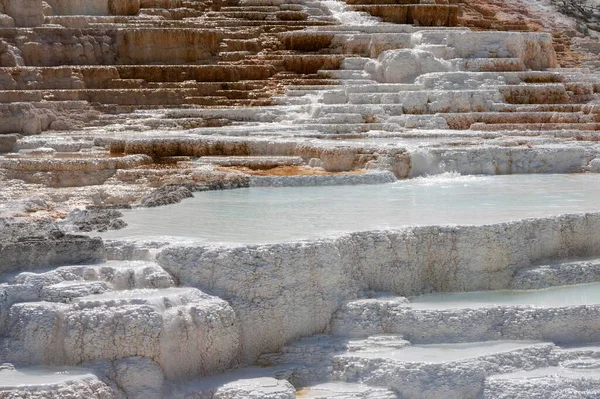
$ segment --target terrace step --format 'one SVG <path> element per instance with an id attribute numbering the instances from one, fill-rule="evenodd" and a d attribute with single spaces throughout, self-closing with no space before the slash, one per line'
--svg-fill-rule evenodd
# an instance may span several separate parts
<path id="1" fill-rule="evenodd" d="M 301 388 L 298 392 L 298 397 L 309 399 L 337 399 L 341 398 L 352 399 L 397 399 L 398 397 L 396 392 L 390 389 L 371 386 L 365 384 L 342 382 L 328 382 L 309 386 Z"/>
<path id="2" fill-rule="evenodd" d="M 336 135 L 362 133 L 372 131 L 393 131 L 398 129 L 398 125 L 391 123 L 388 124 L 384 123 L 362 123 L 328 124 L 322 124 L 312 123 L 310 124 L 299 124 L 294 127 L 300 127 L 304 130 L 311 131 L 317 131 L 324 134 L 334 134 Z"/>
<path id="3" fill-rule="evenodd" d="M 534 266 L 526 269 L 522 269 L 517 272 L 514 277 L 511 286 L 514 289 L 540 289 L 565 284 L 580 284 L 596 282 L 600 281 L 600 259 L 591 259 L 589 260 L 584 260 L 565 262 L 555 262 Z"/>
<path id="4" fill-rule="evenodd" d="M 296 384 L 309 387 L 305 392 L 310 393 L 313 386 L 319 387 L 318 381 L 331 381 L 324 386 L 335 387 L 339 381 L 351 381 L 363 385 L 363 389 L 391 389 L 399 395 L 434 398 L 479 398 L 485 388 L 486 398 L 509 397 L 500 395 L 504 384 L 511 388 L 511 382 L 516 386 L 509 391 L 514 393 L 523 379 L 538 376 L 546 376 L 552 371 L 567 375 L 584 377 L 586 370 L 588 374 L 586 381 L 581 381 L 580 390 L 592 393 L 597 386 L 597 357 L 600 353 L 597 347 L 577 347 L 565 349 L 550 343 L 531 341 L 500 341 L 457 344 L 414 345 L 398 336 L 390 335 L 369 336 L 365 339 L 342 339 L 324 335 L 317 335 L 302 339 L 283 348 L 282 352 L 263 355 L 259 360 L 260 364 L 288 367 Z M 564 386 L 573 378 L 563 381 Z"/>
<path id="5" fill-rule="evenodd" d="M 512 124 L 508 123 L 507 124 L 499 123 L 495 124 L 475 123 L 470 126 L 470 130 L 487 131 L 509 131 L 513 130 L 528 131 L 557 131 L 561 130 L 580 131 L 596 131 L 600 130 L 600 123 L 583 122 L 585 123 L 516 123 Z"/>
<path id="6" fill-rule="evenodd" d="M 346 0 L 346 3 L 349 4 L 363 5 L 370 4 L 376 5 L 391 4 L 420 4 L 420 0 Z"/>
<path id="7" fill-rule="evenodd" d="M 567 397 L 594 398 L 600 391 L 600 370 L 597 364 L 587 367 L 581 362 L 582 367 L 567 365 L 563 367 L 550 367 L 518 372 L 502 375 L 487 377 L 482 397 L 493 399 L 523 398 L 540 397 Z"/>
<path id="8" fill-rule="evenodd" d="M 201 378 L 180 384 L 179 386 L 171 386 L 165 395 L 170 398 L 177 399 L 181 399 L 193 397 L 218 397 L 235 395 L 241 398 L 256 399 L 296 399 L 296 390 L 289 382 L 277 375 L 276 370 L 271 370 L 267 368 L 248 367 L 229 371 L 219 375 Z"/>
<path id="9" fill-rule="evenodd" d="M 544 290 L 470 292 L 466 293 L 432 294 L 408 299 L 401 297 L 385 297 L 359 300 L 346 304 L 337 314 L 332 323 L 332 333 L 340 336 L 359 337 L 376 334 L 399 334 L 411 342 L 425 344 L 451 342 L 474 342 L 500 339 L 539 340 L 563 343 L 587 343 L 599 341 L 600 337 L 592 326 L 600 321 L 599 299 L 594 294 L 598 283 L 584 285 L 560 286 Z"/>
<path id="10" fill-rule="evenodd" d="M 467 88 L 474 85 L 479 86 L 483 84 L 487 86 L 518 85 L 523 83 L 536 84 L 561 83 L 568 77 L 555 72 L 539 71 L 512 71 L 490 72 L 480 71 L 476 72 L 472 71 L 458 71 L 456 72 L 437 72 L 424 74 L 417 78 L 417 82 L 422 84 L 428 88 L 444 89 L 458 86 Z"/>
<path id="11" fill-rule="evenodd" d="M 509 85 L 498 88 L 504 97 L 506 102 L 512 104 L 561 104 L 570 103 L 570 97 L 564 85 L 560 84 L 544 84 L 540 85 Z"/>
<path id="12" fill-rule="evenodd" d="M 499 125 L 506 126 L 511 124 L 528 126 L 531 125 L 546 126 L 550 129 L 558 124 L 586 124 L 591 127 L 594 123 L 600 122 L 600 115 L 594 114 L 588 114 L 577 112 L 484 112 L 482 113 L 474 112 L 472 113 L 440 113 L 436 115 L 444 118 L 447 122 L 449 127 L 455 129 L 468 129 L 475 124 L 478 128 L 481 124 L 492 125 Z"/>
<path id="13" fill-rule="evenodd" d="M 9 340 L 3 353 L 5 361 L 29 364 L 74 364 L 97 359 L 118 359 L 130 356 L 142 356 L 156 361 L 165 372 L 167 378 L 198 375 L 213 370 L 222 370 L 231 366 L 234 359 L 239 332 L 233 311 L 226 302 L 191 288 L 167 288 L 163 289 L 140 289 L 110 292 L 73 298 L 69 304 L 46 302 L 17 303 L 11 306 L 8 321 Z M 195 339 L 186 341 L 184 346 L 177 338 L 180 334 L 195 335 Z M 195 354 L 193 358 L 186 357 L 182 351 L 192 350 Z M 217 319 L 206 319 L 205 314 L 216 315 Z M 114 339 L 116 331 L 122 331 L 118 339 Z M 83 342 L 72 337 L 83 337 Z"/>
<path id="14" fill-rule="evenodd" d="M 371 5 L 356 5 L 352 6 L 353 10 L 361 12 L 367 12 L 374 16 L 382 18 L 383 21 L 399 24 L 414 24 L 422 26 L 439 26 L 450 27 L 457 26 L 458 22 L 458 14 L 459 10 L 458 6 L 454 5 L 422 4 L 379 4 Z"/>
<path id="15" fill-rule="evenodd" d="M 7 398 L 22 397 L 41 397 L 51 399 L 57 399 L 71 395 L 83 396 L 92 399 L 100 399 L 112 394 L 112 389 L 95 375 L 94 371 L 81 368 L 56 367 L 50 368 L 41 367 L 21 368 L 4 367 L 0 372 L 0 395 Z"/>
<path id="16" fill-rule="evenodd" d="M 322 124 L 334 124 L 338 125 L 343 124 L 355 124 L 366 123 L 365 118 L 361 114 L 355 113 L 328 113 L 318 116 L 305 119 L 300 119 L 296 120 L 296 123 L 303 124 L 308 124 L 316 122 Z"/>
<path id="17" fill-rule="evenodd" d="M 367 116 L 386 115 L 390 116 L 401 115 L 403 114 L 403 104 L 379 105 L 355 104 L 333 104 L 329 105 L 321 104 L 311 105 L 310 112 L 313 117 L 315 116 L 334 114 L 359 114 L 363 116 Z"/>
<path id="18" fill-rule="evenodd" d="M 525 71 L 528 69 L 520 58 L 469 58 L 467 59 L 455 59 L 451 60 L 452 64 L 457 68 L 464 71 L 473 72 L 512 72 Z"/>
<path id="19" fill-rule="evenodd" d="M 297 166 L 306 164 L 301 157 L 285 157 L 281 156 L 277 157 L 271 156 L 262 156 L 234 157 L 233 156 L 227 157 L 208 157 L 202 157 L 198 159 L 198 163 L 203 164 L 209 164 L 223 166 L 238 166 L 247 167 L 253 169 L 268 169 L 280 166 Z"/>
<path id="20" fill-rule="evenodd" d="M 506 111 L 515 112 L 575 112 L 592 113 L 596 114 L 600 113 L 600 107 L 592 104 L 532 104 L 530 105 L 516 105 L 506 109 Z"/>
<path id="21" fill-rule="evenodd" d="M 156 263 L 140 261 L 109 261 L 99 265 L 81 265 L 65 266 L 41 273 L 24 272 L 16 275 L 7 280 L 8 283 L 29 285 L 41 289 L 45 286 L 67 282 L 107 282 L 117 290 L 149 288 L 168 288 L 174 285 L 172 278 L 160 267 Z"/>

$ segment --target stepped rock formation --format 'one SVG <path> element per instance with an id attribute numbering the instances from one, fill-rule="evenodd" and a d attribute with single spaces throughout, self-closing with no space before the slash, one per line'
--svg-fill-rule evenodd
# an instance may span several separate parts
<path id="1" fill-rule="evenodd" d="M 597 293 L 600 280 L 600 209 L 590 201 L 600 170 L 600 49 L 593 11 L 580 10 L 585 20 L 559 14 L 557 5 L 519 0 L 0 0 L 0 398 L 191 398 L 214 399 L 363 398 L 598 398 L 600 389 L 600 298 Z M 580 174 L 519 179 L 516 174 Z"/>

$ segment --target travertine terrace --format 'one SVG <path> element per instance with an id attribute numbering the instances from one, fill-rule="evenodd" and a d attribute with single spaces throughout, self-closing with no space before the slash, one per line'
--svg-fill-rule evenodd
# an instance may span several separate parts
<path id="1" fill-rule="evenodd" d="M 391 399 L 418 398 L 599 398 L 600 389 L 600 203 L 595 204 L 600 166 L 600 42 L 591 22 L 586 25 L 558 13 L 550 2 L 474 0 L 0 0 L 0 398 L 152 398 L 255 399 L 321 398 Z"/>

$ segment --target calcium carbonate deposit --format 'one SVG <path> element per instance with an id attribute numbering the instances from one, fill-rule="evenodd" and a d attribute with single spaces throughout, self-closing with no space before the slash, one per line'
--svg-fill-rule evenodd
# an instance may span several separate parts
<path id="1" fill-rule="evenodd" d="M 595 1 L 461 0 L 0 0 L 0 399 L 441 399 L 600 398 L 600 7 Z"/>

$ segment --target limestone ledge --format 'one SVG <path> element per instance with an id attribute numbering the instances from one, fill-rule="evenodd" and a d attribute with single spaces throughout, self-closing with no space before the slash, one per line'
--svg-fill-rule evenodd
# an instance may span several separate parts
<path id="1" fill-rule="evenodd" d="M 580 369 L 562 369 L 555 367 L 549 367 L 544 369 L 527 372 L 517 372 L 490 378 L 486 382 L 483 396 L 498 399 L 514 399 L 547 398 L 553 397 L 560 398 L 576 397 L 594 399 L 600 391 L 600 384 L 593 374 Z"/>
<path id="2" fill-rule="evenodd" d="M 30 171 L 43 172 L 66 171 L 89 172 L 107 170 L 126 169 L 151 164 L 153 159 L 146 155 L 129 155 L 124 157 L 104 158 L 78 159 L 16 159 L 12 158 L 4 159 L 0 159 L 0 168 L 16 171 Z"/>
<path id="3" fill-rule="evenodd" d="M 573 344 L 594 343 L 600 339 L 600 335 L 595 329 L 600 313 L 600 305 L 565 306 L 561 307 L 504 306 L 490 306 L 483 308 L 470 308 L 468 304 L 464 308 L 448 309 L 413 309 L 410 304 L 400 301 L 382 299 L 384 300 L 363 300 L 350 302 L 336 313 L 331 325 L 331 334 L 348 337 L 362 337 L 366 334 L 398 334 L 415 344 L 459 343 L 491 341 L 500 339 L 515 340 L 533 340 Z"/>
<path id="4" fill-rule="evenodd" d="M 0 218 L 0 236 L 1 240 L 0 249 L 0 274 L 20 270 L 31 270 L 58 265 L 84 263 L 98 263 L 106 260 L 106 255 L 101 238 L 92 238 L 85 236 L 64 234 L 56 225 L 50 222 L 28 223 L 20 223 Z"/>
<path id="5" fill-rule="evenodd" d="M 410 153 L 411 167 L 410 176 L 433 175 L 448 172 L 456 172 L 462 174 L 472 174 L 497 175 L 523 173 L 577 173 L 585 171 L 598 156 L 598 148 L 594 146 L 549 146 L 532 148 L 524 147 L 517 148 L 489 146 L 460 149 L 435 149 L 417 149 Z"/>
<path id="6" fill-rule="evenodd" d="M 346 171 L 363 167 L 387 169 L 393 172 L 399 177 L 406 177 L 409 170 L 405 148 L 383 150 L 383 155 L 378 152 L 379 148 L 374 146 L 358 147 L 328 145 L 324 146 L 318 143 L 300 142 L 293 140 L 245 139 L 233 138 L 197 137 L 180 137 L 182 138 L 136 139 L 115 139 L 108 142 L 111 153 L 144 154 L 154 157 L 180 156 L 203 157 L 226 156 L 293 156 L 302 157 L 307 163 L 313 158 L 317 158 L 321 167 L 327 171 L 335 172 Z"/>
<path id="7" fill-rule="evenodd" d="M 276 350 L 286 342 L 322 331 L 329 326 L 333 312 L 346 301 L 356 298 L 360 291 L 373 290 L 408 295 L 432 291 L 459 291 L 500 289 L 509 287 L 514 273 L 542 259 L 600 255 L 600 240 L 594 232 L 600 225 L 600 214 L 580 214 L 541 219 L 533 219 L 483 226 L 443 226 L 413 227 L 400 230 L 352 233 L 337 238 L 268 245 L 254 245 L 230 248 L 181 246 L 164 249 L 157 257 L 159 264 L 183 284 L 200 288 L 229 301 L 240 318 L 245 359 L 252 359 L 261 352 Z"/>
<path id="8" fill-rule="evenodd" d="M 570 397 L 566 396 L 535 396 L 539 392 L 548 393 L 549 389 L 543 389 L 545 380 L 530 379 L 536 376 L 554 377 L 552 385 L 566 390 L 569 385 L 590 394 L 582 397 L 592 398 L 598 384 L 597 365 L 598 348 L 593 346 L 567 349 L 548 343 L 537 341 L 502 341 L 468 344 L 448 344 L 430 347 L 422 346 L 414 347 L 396 335 L 380 335 L 351 340 L 319 335 L 287 345 L 280 353 L 267 354 L 261 358 L 261 364 L 272 365 L 286 364 L 293 369 L 290 378 L 296 386 L 306 386 L 309 393 L 313 384 L 330 379 L 341 382 L 362 383 L 364 387 L 379 386 L 388 387 L 405 397 L 440 399 L 452 398 L 457 399 L 531 397 L 503 395 L 501 389 L 504 385 L 514 395 L 519 387 L 534 397 Z M 456 350 L 465 353 L 463 358 L 451 356 L 443 361 L 445 351 L 451 353 Z M 494 351 L 494 344 L 508 349 Z M 438 355 L 427 358 L 427 354 L 437 351 Z M 466 353 L 472 344 L 471 354 Z M 481 353 L 475 352 L 478 345 Z M 418 358 L 417 353 L 425 358 Z"/>
<path id="9" fill-rule="evenodd" d="M 20 303 L 12 305 L 8 318 L 8 341 L 2 352 L 3 358 L 14 363 L 31 364 L 77 365 L 84 362 L 102 359 L 115 360 L 130 356 L 142 356 L 156 362 L 168 380 L 181 380 L 224 370 L 233 366 L 239 355 L 239 331 L 234 312 L 225 301 L 205 294 L 194 288 L 167 288 L 163 289 L 142 289 L 85 296 L 73 299 L 71 303 L 39 302 Z"/>
<path id="10" fill-rule="evenodd" d="M 461 341 L 505 338 L 554 339 L 570 342 L 587 342 L 597 339 L 592 328 L 580 328 L 580 333 L 573 335 L 574 329 L 595 322 L 597 306 L 539 309 L 501 308 L 476 311 L 434 311 L 412 310 L 405 300 L 353 300 L 371 290 L 407 295 L 433 291 L 454 291 L 508 288 L 516 273 L 544 259 L 600 255 L 600 239 L 593 233 L 600 225 L 600 214 L 582 214 L 481 226 L 434 226 L 346 234 L 335 238 L 268 245 L 252 245 L 229 248 L 183 245 L 159 249 L 164 244 L 156 243 L 149 246 L 159 250 L 158 263 L 174 277 L 174 281 L 157 266 L 139 264 L 146 272 L 132 270 L 133 280 L 109 265 L 66 267 L 43 273 L 23 273 L 3 287 L 6 296 L 30 303 L 7 304 L 10 340 L 4 343 L 3 356 L 7 360 L 76 364 L 86 361 L 110 381 L 124 379 L 113 392 L 130 389 L 132 397 L 160 397 L 164 377 L 170 380 L 221 369 L 224 360 L 253 362 L 258 354 L 278 349 L 294 339 L 328 330 L 339 335 L 402 333 L 414 343 Z M 127 289 L 157 282 L 164 288 L 85 296 L 87 289 L 94 289 L 99 281 L 114 282 Z M 380 369 L 381 361 L 350 360 L 365 377 L 373 370 L 387 370 L 395 376 L 399 370 L 394 363 Z M 274 398 L 292 397 L 289 385 L 271 380 L 263 387 L 279 393 Z M 177 337 L 189 337 L 191 324 L 195 329 L 207 322 L 208 330 L 182 347 Z M 176 387 L 176 395 L 198 395 L 207 388 L 193 384 Z M 169 281 L 199 288 L 223 299 L 217 299 L 192 288 L 169 289 Z M 243 390 L 245 385 L 225 388 L 224 382 L 207 397 L 219 397 L 216 393 Z M 75 293 L 73 297 L 60 295 L 51 286 L 73 281 L 62 291 Z M 418 372 L 453 372 L 451 368 L 429 366 Z M 211 352 L 199 347 L 218 343 L 218 352 Z M 190 345 L 201 345 L 191 351 L 205 355 L 189 358 Z M 110 339 L 116 327 L 120 325 L 118 339 Z M 61 302 L 30 302 L 45 298 Z M 123 356 L 146 356 L 129 361 Z M 249 386 L 260 387 L 259 382 L 248 382 Z M 439 328 L 440 320 L 446 320 L 444 329 Z M 345 363 L 338 362 L 340 373 Z M 480 374 L 468 374 L 479 380 Z M 48 342 L 62 342 L 57 347 Z"/>
<path id="11" fill-rule="evenodd" d="M 391 183 L 397 180 L 395 176 L 392 172 L 371 172 L 373 173 L 355 174 L 321 175 L 309 176 L 291 176 L 287 177 L 273 176 L 254 176 L 250 178 L 249 183 L 250 187 L 288 187 L 321 186 L 344 185 L 371 184 L 380 184 Z"/>
<path id="12" fill-rule="evenodd" d="M 589 170 L 596 171 L 596 160 L 600 151 L 600 147 L 594 143 L 566 143 L 558 145 L 519 146 L 468 146 L 461 148 L 429 148 L 407 149 L 401 146 L 385 146 L 298 141 L 287 139 L 239 138 L 192 137 L 173 139 L 115 139 L 110 142 L 111 153 L 146 154 L 154 157 L 161 156 L 190 156 L 194 157 L 215 156 L 254 156 L 258 155 L 287 156 L 300 156 L 308 163 L 314 158 L 325 171 L 337 172 L 361 169 L 387 170 L 393 172 L 397 178 L 438 174 L 448 172 L 455 172 L 463 174 L 477 174 L 494 175 L 520 173 L 577 173 Z"/>
<path id="13" fill-rule="evenodd" d="M 117 399 L 112 388 L 103 382 L 91 373 L 85 374 L 81 373 L 69 378 L 70 371 L 61 375 L 60 370 L 56 374 L 52 374 L 52 371 L 42 370 L 25 370 L 25 373 L 11 369 L 0 370 L 0 378 L 3 382 L 0 386 L 0 399 L 59 399 L 63 398 L 84 399 Z M 28 385 L 22 384 L 16 384 L 12 387 L 10 380 L 15 379 L 26 379 L 29 383 Z M 48 376 L 43 380 L 44 372 Z M 36 380 L 42 382 L 36 385 Z M 28 374 L 33 374 L 29 378 Z"/>
<path id="14" fill-rule="evenodd" d="M 115 174 L 118 170 L 135 168 L 153 163 L 149 156 L 139 155 L 120 157 L 108 158 L 51 159 L 39 158 L 8 158 L 0 159 L 0 170 L 4 169 L 5 176 L 10 179 L 16 179 L 35 184 L 43 184 L 50 187 L 69 187 L 99 185 L 104 183 Z"/>
<path id="15" fill-rule="evenodd" d="M 0 126 L 0 135 L 12 134 L 35 135 L 49 129 L 64 130 L 68 128 L 72 128 L 81 127 L 81 121 L 94 115 L 97 115 L 97 111 L 92 110 L 88 103 L 81 101 L 59 101 L 55 102 L 49 101 L 42 101 L 41 94 L 37 93 L 26 93 L 25 99 L 21 95 L 23 92 L 14 91 L 16 95 L 14 100 L 11 99 L 11 92 L 6 93 L 5 98 L 10 103 L 0 103 L 0 118 L 3 122 Z"/>
<path id="16" fill-rule="evenodd" d="M 164 64 L 173 65 L 209 61 L 218 53 L 221 36 L 218 30 L 183 28 L 176 29 L 145 27 L 138 27 L 127 29 L 117 27 L 113 28 L 95 29 L 91 28 L 83 29 L 58 27 L 47 25 L 22 32 L 24 36 L 18 36 L 13 44 L 19 51 L 23 64 L 2 66 L 50 66 L 71 65 Z"/>

